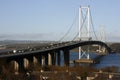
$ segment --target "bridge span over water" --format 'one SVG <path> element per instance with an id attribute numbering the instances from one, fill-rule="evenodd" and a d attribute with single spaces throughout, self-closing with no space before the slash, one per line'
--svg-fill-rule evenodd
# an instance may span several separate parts
<path id="1" fill-rule="evenodd" d="M 16 50 L 16 53 L 13 53 L 13 51 L 6 52 L 2 53 L 0 53 L 0 64 L 1 62 L 0 68 L 1 68 L 5 65 L 6 65 L 11 62 L 14 61 L 18 64 L 19 71 L 24 71 L 29 65 L 29 64 L 30 64 L 34 62 L 37 64 L 41 65 L 39 66 L 46 65 L 59 65 L 60 67 L 61 61 L 61 50 L 64 58 L 64 66 L 69 66 L 70 58 L 70 50 L 71 50 L 78 47 L 88 45 L 99 45 L 105 47 L 108 53 L 111 53 L 112 51 L 110 47 L 106 44 L 104 42 L 98 41 L 70 41 L 68 42 L 63 42 L 52 44 L 54 43 L 41 47 L 35 47 L 35 50 L 34 51 L 26 50 L 22 49 L 24 50 L 20 53 L 19 54 Z M 25 64 L 25 59 L 30 63 L 28 64 L 27 63 L 27 67 Z"/>

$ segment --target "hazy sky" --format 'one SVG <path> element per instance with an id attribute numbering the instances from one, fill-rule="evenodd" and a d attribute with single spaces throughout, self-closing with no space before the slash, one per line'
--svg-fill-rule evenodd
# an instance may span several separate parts
<path id="1" fill-rule="evenodd" d="M 107 41 L 120 41 L 120 28 L 119 30 L 120 24 L 120 0 L 0 0 L 0 40 L 9 40 L 7 39 L 14 40 L 59 40 L 67 31 L 74 20 L 76 15 L 78 16 L 78 9 L 80 5 L 83 6 L 85 6 L 90 5 L 93 21 L 95 28 L 96 31 L 99 31 L 100 24 L 101 25 L 105 27 Z M 74 25 L 74 29 L 72 29 L 71 33 L 68 37 L 67 39 L 69 39 L 72 35 L 73 37 L 73 33 L 77 32 L 77 27 L 78 29 L 77 21 L 79 20 L 76 20 L 76 22 Z"/>

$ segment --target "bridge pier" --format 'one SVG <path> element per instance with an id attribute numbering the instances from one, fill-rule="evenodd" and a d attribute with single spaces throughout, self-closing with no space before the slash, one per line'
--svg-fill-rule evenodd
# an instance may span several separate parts
<path id="1" fill-rule="evenodd" d="M 52 65 L 52 60 L 53 62 L 52 57 L 52 53 L 48 53 L 48 65 Z"/>
<path id="2" fill-rule="evenodd" d="M 24 66 L 26 70 L 29 66 L 29 60 L 26 58 L 24 58 Z"/>
<path id="3" fill-rule="evenodd" d="M 37 59 L 34 55 L 33 57 L 33 64 L 36 65 L 37 63 Z"/>
<path id="4" fill-rule="evenodd" d="M 23 58 L 19 58 L 15 61 L 18 63 L 19 70 L 17 71 L 21 72 L 25 72 L 24 62 Z"/>
<path id="5" fill-rule="evenodd" d="M 103 46 L 98 46 L 98 52 L 104 54 L 108 53 L 107 52 L 105 47 Z"/>
<path id="6" fill-rule="evenodd" d="M 56 65 L 56 52 L 53 52 L 52 57 L 52 65 Z"/>
<path id="7" fill-rule="evenodd" d="M 37 64 L 41 66 L 42 66 L 42 54 L 38 54 L 40 55 L 36 55 L 35 57 L 37 60 Z"/>
<path id="8" fill-rule="evenodd" d="M 33 61 L 33 56 L 29 56 L 25 58 L 28 60 L 28 64 L 26 64 L 27 62 L 26 60 L 26 63 L 24 59 L 24 68 L 26 65 L 26 69 L 29 68 L 33 67 L 34 65 L 34 61 L 33 63 L 34 59 Z"/>
<path id="9" fill-rule="evenodd" d="M 48 65 L 56 65 L 56 52 L 51 52 L 53 53 L 48 53 Z"/>
<path id="10" fill-rule="evenodd" d="M 48 65 L 48 54 L 46 53 L 45 52 L 44 57 L 45 61 L 44 64 L 47 65 Z"/>
<path id="11" fill-rule="evenodd" d="M 63 50 L 64 54 L 63 52 L 64 56 L 64 66 L 69 66 L 70 53 L 69 50 Z"/>
<path id="12" fill-rule="evenodd" d="M 17 73 L 19 69 L 18 68 L 19 64 L 15 61 L 13 63 L 15 73 L 16 71 Z"/>
<path id="13" fill-rule="evenodd" d="M 57 51 L 57 65 L 60 66 L 61 59 L 60 55 L 61 57 L 60 52 L 61 51 Z"/>
<path id="14" fill-rule="evenodd" d="M 15 67 L 14 63 L 16 62 L 17 63 L 16 61 L 9 58 L 0 58 L 0 72 L 3 73 L 8 73 L 10 70 L 13 71 L 13 72 L 18 70 L 19 69 Z"/>

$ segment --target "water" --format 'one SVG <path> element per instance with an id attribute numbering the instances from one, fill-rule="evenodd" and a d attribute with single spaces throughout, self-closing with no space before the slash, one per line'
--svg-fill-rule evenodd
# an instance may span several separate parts
<path id="1" fill-rule="evenodd" d="M 119 69 L 120 71 L 120 52 L 119 54 L 117 53 L 115 54 L 111 54 L 107 55 L 102 58 L 101 59 L 100 63 L 95 65 L 93 65 L 97 68 L 102 68 L 112 66 L 117 66 Z"/>
<path id="2" fill-rule="evenodd" d="M 101 69 L 99 68 L 101 68 L 113 66 L 117 66 L 119 69 L 120 71 L 120 53 L 116 53 L 112 54 L 109 54 L 101 58 L 100 63 L 94 65 L 93 67 Z M 71 51 L 70 57 L 71 55 L 70 60 L 72 60 L 78 59 L 78 53 L 72 52 Z M 93 58 L 97 56 L 97 54 L 91 53 L 90 56 L 90 58 Z"/>
<path id="3" fill-rule="evenodd" d="M 76 52 L 70 52 L 70 61 L 73 61 L 79 59 L 79 54 Z M 61 54 L 61 64 L 63 67 L 64 63 L 63 64 L 64 60 L 63 54 Z M 91 53 L 90 56 L 91 59 L 97 56 L 97 54 Z M 73 66 L 73 64 L 70 64 L 70 66 Z M 62 53 L 64 52 L 60 52 Z"/>

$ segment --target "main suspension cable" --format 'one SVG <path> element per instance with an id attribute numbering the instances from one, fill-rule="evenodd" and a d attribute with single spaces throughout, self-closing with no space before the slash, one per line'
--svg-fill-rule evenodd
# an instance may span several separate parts
<path id="1" fill-rule="evenodd" d="M 73 26 L 76 21 L 77 17 L 77 16 L 76 14 L 75 18 L 72 23 L 68 30 L 64 35 L 65 36 L 61 37 L 59 41 L 61 41 L 68 35 L 71 30 Z"/>
<path id="2" fill-rule="evenodd" d="M 90 18 L 91 16 L 90 20 L 91 18 L 91 23 L 93 30 L 96 40 L 98 40 L 98 38 L 96 34 L 93 22 L 91 12 L 90 10 Z"/>
<path id="3" fill-rule="evenodd" d="M 86 14 L 84 18 L 80 29 L 82 30 L 84 24 L 87 16 L 87 11 Z M 76 39 L 79 33 L 79 31 L 72 40 L 73 41 Z M 82 16 L 83 16 L 83 15 L 82 14 Z"/>

